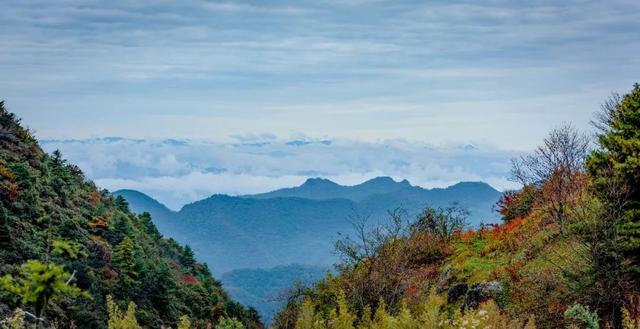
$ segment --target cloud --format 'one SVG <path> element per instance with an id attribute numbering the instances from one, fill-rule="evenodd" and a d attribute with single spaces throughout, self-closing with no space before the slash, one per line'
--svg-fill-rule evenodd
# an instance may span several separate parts
<path id="1" fill-rule="evenodd" d="M 94 179 L 99 186 L 112 190 L 126 188 L 140 190 L 153 196 L 174 209 L 178 209 L 183 205 L 219 193 L 236 195 L 259 193 L 279 188 L 299 185 L 309 177 L 324 177 L 345 185 L 353 185 L 378 176 L 391 176 L 398 180 L 407 179 L 414 184 L 429 188 L 449 186 L 460 181 L 485 181 L 500 189 L 512 188 L 514 184 L 506 180 L 509 167 L 509 159 L 519 152 L 501 150 L 489 145 L 436 145 L 398 140 L 390 140 L 373 143 L 337 138 L 314 138 L 310 136 L 298 136 L 294 138 L 280 138 L 270 134 L 259 134 L 252 136 L 235 137 L 242 142 L 222 142 L 207 140 L 142 140 L 122 138 L 96 138 L 81 140 L 43 140 L 43 147 L 49 151 L 60 149 L 65 157 L 80 166 L 89 178 Z"/>
<path id="2" fill-rule="evenodd" d="M 256 136 L 265 131 L 303 141 L 296 133 L 374 143 L 379 140 L 404 139 L 435 144 L 480 142 L 504 149 L 530 149 L 553 127 L 566 120 L 584 129 L 592 114 L 611 91 L 627 91 L 640 75 L 637 55 L 640 51 L 640 3 L 636 1 L 540 1 L 529 3 L 496 0 L 479 4 L 474 1 L 349 0 L 299 1 L 201 1 L 197 0 L 148 2 L 121 0 L 107 2 L 39 1 L 4 1 L 0 3 L 0 66 L 2 99 L 44 139 L 84 139 L 96 136 L 120 135 L 140 139 L 210 139 L 254 147 L 272 144 L 274 136 Z M 106 167 L 128 168 L 128 172 L 141 172 L 146 164 L 104 159 Z M 290 157 L 291 148 L 265 148 L 272 158 Z M 181 175 L 191 172 L 177 159 L 164 159 L 168 166 L 182 167 Z M 158 170 L 148 172 L 152 176 L 162 175 Z M 244 141 L 238 136 L 247 136 L 254 141 Z"/>

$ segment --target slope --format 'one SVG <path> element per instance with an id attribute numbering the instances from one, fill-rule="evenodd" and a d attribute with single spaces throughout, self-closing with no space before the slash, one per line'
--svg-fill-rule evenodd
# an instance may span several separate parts
<path id="1" fill-rule="evenodd" d="M 147 214 L 135 215 L 129 209 L 125 199 L 114 197 L 104 190 L 100 190 L 90 181 L 86 180 L 79 168 L 66 162 L 57 151 L 51 155 L 44 153 L 30 132 L 21 126 L 15 116 L 4 109 L 4 104 L 0 103 L 0 245 L 0 316 L 6 319 L 18 306 L 42 318 L 46 326 L 89 328 L 107 328 L 106 296 L 111 295 L 119 305 L 124 305 L 130 301 L 138 305 L 136 316 L 141 324 L 148 327 L 176 326 L 179 316 L 186 315 L 191 318 L 193 324 L 202 327 L 215 323 L 222 317 L 234 317 L 243 321 L 247 327 L 257 328 L 261 326 L 255 312 L 244 308 L 230 299 L 217 280 L 212 278 L 207 265 L 196 262 L 190 249 L 162 237 Z"/>

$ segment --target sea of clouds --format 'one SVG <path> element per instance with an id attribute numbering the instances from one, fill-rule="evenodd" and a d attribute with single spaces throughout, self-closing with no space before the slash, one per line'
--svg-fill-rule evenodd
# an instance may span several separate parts
<path id="1" fill-rule="evenodd" d="M 390 176 L 397 180 L 408 179 L 412 184 L 427 188 L 448 186 L 461 181 L 483 181 L 500 190 L 518 187 L 508 179 L 511 159 L 519 154 L 515 151 L 502 150 L 486 145 L 430 145 L 425 143 L 394 140 L 375 142 L 366 142 L 343 139 L 314 139 L 310 138 L 282 139 L 270 134 L 234 136 L 235 142 L 219 142 L 207 140 L 149 139 L 136 139 L 113 137 L 67 140 L 44 140 L 42 144 L 46 151 L 60 150 L 69 161 L 78 165 L 99 186 L 113 191 L 119 189 L 135 189 L 148 194 L 173 209 L 179 209 L 184 205 L 215 194 L 237 195 L 259 193 L 285 187 L 297 186 L 310 177 L 323 177 L 345 185 L 353 185 L 378 176 Z"/>

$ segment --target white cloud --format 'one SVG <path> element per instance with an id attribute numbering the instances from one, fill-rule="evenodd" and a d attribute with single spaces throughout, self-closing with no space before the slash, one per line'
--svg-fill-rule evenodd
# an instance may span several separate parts
<path id="1" fill-rule="evenodd" d="M 436 145 L 398 140 L 391 140 L 372 143 L 345 139 L 316 138 L 301 134 L 292 139 L 282 139 L 270 134 L 235 136 L 236 142 L 219 142 L 207 140 L 164 140 L 96 139 L 68 141 L 47 140 L 42 144 L 48 152 L 59 148 L 64 156 L 81 167 L 90 179 L 94 179 L 99 186 L 112 190 L 127 188 L 139 190 L 151 195 L 176 210 L 183 205 L 219 193 L 235 195 L 258 193 L 284 187 L 297 186 L 309 177 L 324 177 L 344 185 L 353 185 L 378 176 L 391 176 L 397 180 L 408 179 L 411 183 L 428 188 L 449 186 L 460 181 L 484 181 L 501 190 L 515 186 L 506 180 L 509 167 L 509 159 L 518 153 L 497 149 L 488 145 Z"/>

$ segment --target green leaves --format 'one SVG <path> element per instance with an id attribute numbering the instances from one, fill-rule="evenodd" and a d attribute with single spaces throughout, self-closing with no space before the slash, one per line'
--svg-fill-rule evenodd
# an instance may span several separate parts
<path id="1" fill-rule="evenodd" d="M 64 240 L 54 240 L 52 244 L 52 253 L 55 255 L 59 255 L 67 257 L 70 259 L 75 259 L 82 255 L 84 257 L 88 255 L 83 249 L 82 245 L 77 243 Z"/>
<path id="2" fill-rule="evenodd" d="M 30 304 L 34 305 L 37 316 L 40 316 L 46 308 L 50 300 L 61 300 L 63 297 L 74 298 L 81 296 L 91 298 L 88 294 L 84 292 L 71 283 L 72 274 L 65 271 L 62 266 L 53 264 L 46 264 L 38 260 L 30 260 L 21 266 L 20 275 L 16 283 L 10 275 L 6 275 L 0 279 L 0 288 L 21 296 L 22 303 L 26 305 Z"/>

